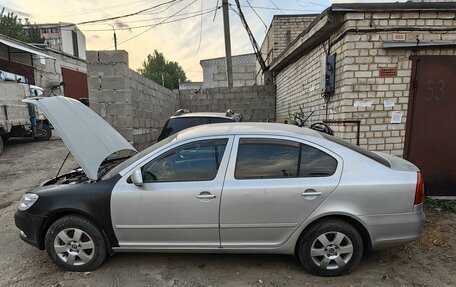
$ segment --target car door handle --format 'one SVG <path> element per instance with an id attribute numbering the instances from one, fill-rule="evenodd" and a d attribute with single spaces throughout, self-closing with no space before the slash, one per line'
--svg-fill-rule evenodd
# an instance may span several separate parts
<path id="1" fill-rule="evenodd" d="M 301 195 L 306 197 L 321 196 L 322 194 L 322 193 L 317 191 L 313 189 L 309 189 L 305 190 L 305 191 L 301 193 Z"/>
<path id="2" fill-rule="evenodd" d="M 212 199 L 216 198 L 216 195 L 214 195 L 208 192 L 201 192 L 200 194 L 196 196 L 199 199 Z"/>

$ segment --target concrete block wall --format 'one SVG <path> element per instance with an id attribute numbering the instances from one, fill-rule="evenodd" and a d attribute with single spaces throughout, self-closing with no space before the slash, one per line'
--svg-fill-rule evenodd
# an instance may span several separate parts
<path id="1" fill-rule="evenodd" d="M 332 46 L 330 54 L 336 54 L 336 91 L 328 106 L 328 119 L 361 119 L 360 145 L 372 150 L 382 151 L 402 156 L 405 138 L 405 126 L 407 117 L 411 70 L 411 55 L 456 55 L 455 49 L 450 47 L 441 47 L 412 49 L 408 48 L 394 49 L 383 49 L 383 40 L 392 40 L 393 32 L 363 32 L 362 29 L 407 27 L 422 28 L 424 31 L 403 32 L 406 36 L 406 40 L 437 41 L 456 41 L 456 31 L 441 33 L 429 32 L 430 28 L 456 27 L 456 16 L 454 12 L 367 12 L 365 13 L 345 13 L 344 25 L 330 38 L 335 39 L 348 28 L 359 28 L 360 32 L 348 33 Z M 318 88 L 320 83 L 321 58 L 324 54 L 323 46 L 319 46 L 304 55 L 294 63 L 279 72 L 276 77 L 277 91 L 277 120 L 282 121 L 288 117 L 289 112 L 296 112 L 301 104 L 307 113 L 316 110 L 309 123 L 325 119 L 326 110 L 324 101 L 320 96 Z M 336 127 L 336 136 L 355 142 L 357 127 L 350 125 Z M 397 77 L 381 77 L 378 71 L 382 68 L 397 68 Z M 392 111 L 399 111 L 404 113 L 400 124 L 391 124 Z M 394 107 L 385 107 L 383 102 L 388 99 L 394 102 Z M 368 104 L 368 107 L 358 106 L 359 103 Z"/>
<path id="2" fill-rule="evenodd" d="M 228 108 L 240 113 L 243 117 L 243 121 L 275 121 L 275 86 L 269 85 L 267 86 L 253 86 L 225 88 L 217 88 L 203 89 L 196 92 L 189 90 L 183 90 L 179 91 L 179 99 L 180 107 L 189 109 L 193 112 L 225 112 Z"/>
<path id="3" fill-rule="evenodd" d="M 87 66 L 90 107 L 121 133 L 131 143 L 138 149 L 141 150 L 155 142 L 159 132 L 169 114 L 173 113 L 178 107 L 178 99 L 175 93 L 142 76 L 129 68 L 128 63 L 128 53 L 124 51 L 87 51 Z"/>
<path id="4" fill-rule="evenodd" d="M 47 49 L 47 53 L 55 59 L 45 58 L 44 64 L 40 61 L 39 57 L 33 57 L 34 74 L 35 80 L 35 85 L 42 87 L 45 91 L 45 95 L 50 95 L 52 91 L 51 84 L 61 82 L 63 81 L 62 72 L 62 67 L 75 71 L 83 73 L 87 73 L 87 65 L 85 60 L 68 55 L 64 54 L 61 52 L 54 51 Z M 65 95 L 64 91 L 64 87 L 61 87 L 53 92 L 59 95 Z"/>

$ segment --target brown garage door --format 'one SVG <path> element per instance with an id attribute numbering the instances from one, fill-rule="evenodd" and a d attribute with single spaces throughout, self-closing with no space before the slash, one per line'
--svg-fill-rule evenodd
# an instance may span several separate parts
<path id="1" fill-rule="evenodd" d="M 411 58 L 413 62 L 409 106 L 409 115 L 407 121 L 407 128 L 405 150 L 405 158 L 417 165 L 423 172 L 427 195 L 451 195 L 456 196 L 456 72 L 456 56 L 419 56 Z"/>
<path id="2" fill-rule="evenodd" d="M 64 86 L 64 96 L 69 97 L 76 99 L 84 98 L 88 98 L 88 93 L 87 74 L 61 67 Z"/>

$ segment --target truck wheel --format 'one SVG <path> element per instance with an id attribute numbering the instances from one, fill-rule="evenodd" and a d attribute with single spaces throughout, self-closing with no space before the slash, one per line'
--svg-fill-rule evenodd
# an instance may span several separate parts
<path id="1" fill-rule="evenodd" d="M 49 125 L 45 123 L 42 124 L 43 128 L 41 130 L 41 134 L 39 136 L 35 136 L 34 139 L 36 140 L 45 141 L 43 140 L 48 140 L 50 139 L 52 135 L 52 131 Z"/>
<path id="2" fill-rule="evenodd" d="M 0 156 L 3 152 L 3 148 L 4 146 L 3 141 L 3 137 L 0 137 Z"/>
<path id="3" fill-rule="evenodd" d="M 7 143 L 9 139 L 9 135 L 7 134 L 3 135 L 1 137 L 3 141 L 4 145 L 5 144 Z"/>

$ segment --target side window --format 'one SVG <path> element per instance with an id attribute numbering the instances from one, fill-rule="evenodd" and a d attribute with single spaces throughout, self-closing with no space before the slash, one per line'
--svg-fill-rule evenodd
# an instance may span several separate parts
<path id="1" fill-rule="evenodd" d="M 218 139 L 214 140 L 209 140 L 199 141 L 183 145 L 168 152 L 155 159 L 143 166 L 142 171 L 143 179 L 145 183 L 156 182 L 200 181 L 209 181 L 215 178 L 223 156 L 228 139 Z"/>
<path id="2" fill-rule="evenodd" d="M 242 179 L 278 178 L 303 177 L 319 177 L 332 176 L 337 168 L 337 160 L 319 149 L 292 141 L 285 140 L 271 139 L 248 138 L 246 139 L 240 139 L 235 169 L 235 179 Z"/>
<path id="3" fill-rule="evenodd" d="M 302 144 L 301 147 L 301 153 L 299 169 L 299 177 L 319 177 L 330 176 L 335 173 L 335 171 L 337 168 L 337 160 L 332 157 L 324 152 L 320 150 L 310 146 Z"/>
<path id="4" fill-rule="evenodd" d="M 271 139 L 254 139 L 246 138 L 244 139 L 240 139 L 235 170 L 235 179 L 242 179 L 274 178 L 297 177 L 300 144 L 295 142 L 283 140 Z"/>

